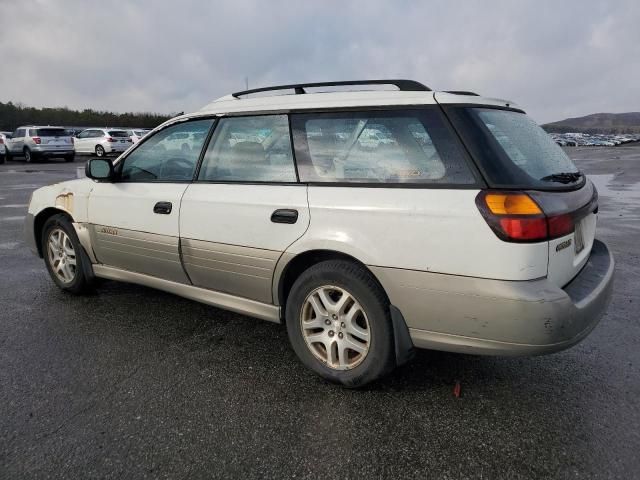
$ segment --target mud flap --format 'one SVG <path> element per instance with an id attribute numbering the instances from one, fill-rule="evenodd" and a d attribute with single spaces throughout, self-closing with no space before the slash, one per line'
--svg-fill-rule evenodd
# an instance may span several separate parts
<path id="1" fill-rule="evenodd" d="M 393 305 L 390 305 L 390 310 L 394 334 L 394 342 L 397 367 L 406 363 L 415 355 L 415 350 L 410 336 L 409 331 L 403 316 L 399 309 Z"/>

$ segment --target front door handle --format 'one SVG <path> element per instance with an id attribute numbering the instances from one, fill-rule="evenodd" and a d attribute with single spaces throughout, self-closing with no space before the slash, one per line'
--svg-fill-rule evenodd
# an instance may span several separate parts
<path id="1" fill-rule="evenodd" d="M 170 214 L 172 210 L 172 203 L 170 202 L 158 202 L 154 205 L 153 211 L 157 214 Z"/>
<path id="2" fill-rule="evenodd" d="M 273 212 L 271 216 L 271 221 L 275 223 L 294 224 L 297 222 L 298 216 L 298 211 L 294 209 L 278 209 Z"/>

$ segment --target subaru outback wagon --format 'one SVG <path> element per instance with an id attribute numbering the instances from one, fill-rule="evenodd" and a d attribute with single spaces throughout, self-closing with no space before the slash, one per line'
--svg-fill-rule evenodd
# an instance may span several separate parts
<path id="1" fill-rule="evenodd" d="M 289 85 L 238 92 L 215 101 L 200 111 L 168 120 L 117 159 L 95 158 L 86 165 L 87 178 L 47 186 L 33 192 L 26 224 L 27 241 L 44 261 L 53 281 L 65 291 L 81 294 L 92 287 L 96 277 L 144 285 L 265 320 L 285 324 L 291 344 L 303 364 L 326 379 L 349 386 L 361 386 L 382 376 L 409 359 L 414 347 L 487 355 L 533 355 L 558 351 L 574 345 L 590 333 L 602 316 L 611 294 L 614 262 L 607 245 L 595 238 L 598 200 L 594 186 L 545 132 L 511 101 L 484 98 L 470 92 L 434 92 L 417 82 L 405 79 Z M 379 84 L 395 85 L 395 90 L 380 90 Z"/>

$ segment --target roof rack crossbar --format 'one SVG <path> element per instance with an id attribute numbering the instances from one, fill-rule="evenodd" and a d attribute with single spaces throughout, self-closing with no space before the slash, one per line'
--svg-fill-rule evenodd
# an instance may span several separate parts
<path id="1" fill-rule="evenodd" d="M 431 91 L 430 88 L 416 81 L 401 79 L 386 80 L 362 80 L 350 81 L 322 82 L 298 84 L 282 85 L 252 89 L 233 93 L 231 95 L 236 98 L 243 96 L 262 92 L 282 90 L 294 90 L 296 94 L 306 94 L 305 88 L 344 86 L 373 85 L 394 85 L 401 91 Z"/>
<path id="2" fill-rule="evenodd" d="M 480 96 L 477 93 L 469 91 L 454 90 L 452 91 L 444 91 L 444 93 L 447 93 L 457 95 L 477 96 Z"/>

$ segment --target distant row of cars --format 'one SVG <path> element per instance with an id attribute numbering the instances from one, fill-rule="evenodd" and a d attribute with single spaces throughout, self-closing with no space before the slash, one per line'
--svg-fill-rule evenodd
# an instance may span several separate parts
<path id="1" fill-rule="evenodd" d="M 45 158 L 62 158 L 68 162 L 73 162 L 77 153 L 94 154 L 101 157 L 108 154 L 124 152 L 128 147 L 137 142 L 151 130 L 145 129 L 115 129 L 103 128 L 69 129 L 64 127 L 42 126 L 21 126 L 13 132 L 0 132 L 0 164 L 13 157 L 21 157 L 27 162 Z"/>
<path id="2" fill-rule="evenodd" d="M 640 134 L 598 134 L 576 133 L 551 133 L 550 135 L 559 146 L 615 146 L 628 143 L 640 141 Z"/>

